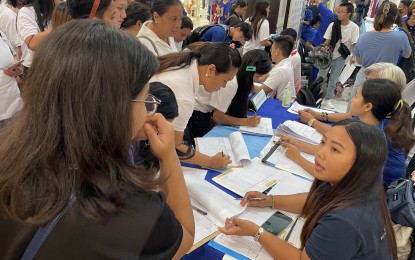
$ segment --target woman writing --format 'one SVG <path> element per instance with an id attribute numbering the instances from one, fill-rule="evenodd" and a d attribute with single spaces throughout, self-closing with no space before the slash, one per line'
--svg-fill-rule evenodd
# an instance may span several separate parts
<path id="1" fill-rule="evenodd" d="M 228 81 L 232 80 L 236 74 L 241 63 L 241 59 L 238 51 L 231 48 L 225 43 L 210 43 L 206 44 L 202 44 L 200 48 L 192 51 L 187 51 L 167 55 L 159 57 L 160 67 L 151 81 L 158 81 L 170 87 L 173 91 L 179 105 L 179 116 L 172 121 L 175 129 L 176 149 L 180 152 L 185 154 L 180 158 L 188 163 L 196 164 L 201 166 L 218 169 L 224 168 L 230 163 L 229 156 L 223 156 L 222 152 L 212 157 L 205 155 L 191 149 L 191 147 L 183 143 L 184 132 L 193 113 L 196 103 L 196 98 L 201 87 L 207 92 L 211 93 L 225 87 Z"/>
<path id="2" fill-rule="evenodd" d="M 154 55 L 159 56 L 165 55 L 171 53 L 177 52 L 174 40 L 174 37 L 180 29 L 183 14 L 182 9 L 182 3 L 178 0 L 155 0 L 151 9 L 152 21 L 145 22 L 136 36 Z"/>
<path id="3" fill-rule="evenodd" d="M 249 192 L 245 195 L 241 205 L 265 207 L 271 207 L 299 214 L 306 218 L 301 234 L 301 248 L 297 249 L 292 245 L 264 230 L 254 223 L 234 217 L 226 220 L 225 227 L 218 229 L 228 235 L 252 236 L 276 259 L 359 259 L 397 259 L 397 252 L 394 234 L 385 195 L 381 183 L 380 175 L 386 158 L 386 144 L 383 134 L 375 128 L 362 122 L 351 120 L 345 120 L 338 123 L 324 134 L 322 141 L 318 146 L 315 159 L 316 164 L 314 171 L 316 177 L 309 192 L 300 194 L 275 196 L 268 196 L 258 192 Z M 263 201 L 249 201 L 250 198 L 263 198 Z"/>
<path id="4" fill-rule="evenodd" d="M 61 26 L 40 46 L 34 59 L 27 82 L 27 89 L 23 97 L 25 104 L 22 110 L 10 124 L 0 132 L 0 205 L 0 259 L 19 259 L 38 228 L 53 221 L 58 221 L 40 249 L 29 258 L 48 259 L 109 259 L 113 258 L 134 259 L 177 259 L 184 255 L 193 244 L 194 222 L 190 203 L 181 168 L 174 147 L 173 127 L 159 114 L 154 114 L 159 102 L 148 95 L 148 80 L 157 69 L 158 61 L 148 50 L 132 37 L 98 20 L 75 20 Z M 152 153 L 160 160 L 160 178 L 155 178 L 155 172 L 141 167 L 135 167 L 130 164 L 129 150 L 132 140 L 148 139 Z M 153 191 L 157 187 L 159 192 Z"/>

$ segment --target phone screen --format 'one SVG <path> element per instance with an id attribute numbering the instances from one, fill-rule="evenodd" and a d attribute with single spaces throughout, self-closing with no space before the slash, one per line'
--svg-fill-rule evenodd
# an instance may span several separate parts
<path id="1" fill-rule="evenodd" d="M 292 221 L 293 220 L 289 217 L 285 215 L 280 212 L 277 212 L 271 216 L 262 226 L 264 229 L 273 234 L 276 236 L 280 234 Z"/>

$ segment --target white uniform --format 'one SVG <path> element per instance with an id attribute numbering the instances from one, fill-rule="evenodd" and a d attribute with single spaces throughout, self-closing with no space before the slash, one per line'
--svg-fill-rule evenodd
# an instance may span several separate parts
<path id="1" fill-rule="evenodd" d="M 267 86 L 273 90 L 268 94 L 268 97 L 279 99 L 282 99 L 284 90 L 289 81 L 292 86 L 292 96 L 295 97 L 296 95 L 294 84 L 294 73 L 292 65 L 290 61 L 286 58 L 278 63 L 270 72 L 269 76 L 263 84 Z"/>
<path id="2" fill-rule="evenodd" d="M 237 91 L 238 86 L 236 77 L 235 77 L 226 84 L 225 88 L 222 88 L 218 91 L 211 93 L 207 92 L 203 87 L 200 88 L 198 96 L 196 100 L 195 110 L 204 113 L 212 112 L 215 108 L 216 109 L 224 113 L 226 113 L 231 102 L 235 95 Z"/>
<path id="3" fill-rule="evenodd" d="M 168 44 L 157 36 L 152 30 L 147 27 L 147 25 L 152 21 L 149 21 L 144 23 L 139 32 L 137 35 L 137 37 L 143 45 L 147 47 L 154 55 L 158 56 L 162 56 L 168 54 L 177 52 L 177 50 L 175 42 L 173 37 L 169 37 L 168 40 L 169 40 L 169 44 Z M 157 52 L 155 49 L 153 45 L 148 39 L 142 38 L 143 36 L 149 38 L 154 44 L 157 50 Z"/>
<path id="4" fill-rule="evenodd" d="M 269 23 L 267 19 L 264 19 L 261 24 L 261 22 L 257 23 L 262 25 L 259 28 L 257 37 L 254 37 L 254 33 L 252 33 L 252 35 L 251 40 L 247 41 L 246 42 L 243 47 L 243 54 L 251 50 L 258 49 L 262 49 L 262 51 L 265 47 L 260 44 L 261 41 L 266 40 L 270 36 L 269 27 Z M 248 24 L 252 24 L 250 23 L 249 18 L 244 21 L 248 23 Z"/>

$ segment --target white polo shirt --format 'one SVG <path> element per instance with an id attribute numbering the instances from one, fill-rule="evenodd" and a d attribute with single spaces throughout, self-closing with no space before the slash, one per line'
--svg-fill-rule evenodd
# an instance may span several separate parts
<path id="1" fill-rule="evenodd" d="M 292 87 L 292 94 L 294 98 L 296 94 L 294 84 L 294 71 L 290 60 L 287 58 L 278 63 L 274 68 L 270 71 L 269 76 L 263 84 L 267 86 L 273 90 L 266 96 L 277 99 L 282 99 L 284 90 L 286 85 L 290 82 Z"/>
<path id="2" fill-rule="evenodd" d="M 178 52 L 176 46 L 175 42 L 173 37 L 169 37 L 168 40 L 169 40 L 169 44 L 168 44 L 157 36 L 152 30 L 147 27 L 148 24 L 152 22 L 153 21 L 148 21 L 143 24 L 143 25 L 137 35 L 137 37 L 143 45 L 147 47 L 154 55 L 158 56 L 162 56 L 168 54 Z M 144 38 L 139 38 L 142 36 L 149 38 L 154 44 L 157 49 L 157 52 L 154 48 L 154 47 L 149 40 Z M 158 51 L 158 55 L 157 54 Z"/>
<path id="3" fill-rule="evenodd" d="M 17 30 L 21 40 L 22 40 L 22 46 L 21 44 L 23 54 L 21 59 L 24 60 L 23 65 L 30 68 L 32 62 L 33 56 L 33 52 L 29 49 L 24 41 L 28 36 L 39 34 L 40 30 L 38 26 L 35 12 L 33 6 L 25 7 L 21 8 L 18 14 L 17 19 Z M 48 23 L 48 28 L 50 25 L 50 20 Z"/>
<path id="4" fill-rule="evenodd" d="M 250 40 L 245 43 L 243 47 L 243 54 L 251 50 L 258 49 L 262 49 L 262 51 L 265 47 L 261 45 L 261 41 L 268 39 L 270 35 L 269 28 L 269 23 L 267 19 L 263 19 L 262 23 L 258 31 L 258 33 L 257 37 L 254 37 L 254 32 L 252 32 L 252 36 Z M 248 17 L 245 21 L 245 22 L 251 25 L 251 23 Z M 260 21 L 259 25 L 262 22 Z"/>
<path id="5" fill-rule="evenodd" d="M 149 82 L 161 82 L 168 86 L 174 93 L 178 104 L 179 116 L 173 120 L 173 124 L 175 131 L 184 132 L 186 127 L 195 107 L 196 101 L 200 86 L 199 83 L 198 64 L 197 60 L 193 60 L 190 66 L 184 68 L 173 70 L 166 71 L 156 75 L 151 78 Z"/>
<path id="6" fill-rule="evenodd" d="M 226 113 L 231 102 L 235 95 L 237 91 L 238 86 L 236 76 L 231 81 L 227 82 L 226 86 L 215 92 L 211 93 L 207 92 L 203 87 L 200 87 L 199 94 L 196 100 L 195 110 L 204 113 L 212 112 L 215 108 L 216 109 L 224 113 Z"/>
<path id="7" fill-rule="evenodd" d="M 9 118 L 13 116 L 21 107 L 22 103 L 20 96 L 20 92 L 17 85 L 15 78 L 7 76 L 3 71 L 3 69 L 0 69 L 0 120 L 4 120 Z M 0 68 L 6 68 L 13 64 L 14 59 L 8 45 L 4 41 L 0 36 Z"/>
<path id="8" fill-rule="evenodd" d="M 5 33 L 13 48 L 16 53 L 17 53 L 17 47 L 21 46 L 21 41 L 16 28 L 16 13 L 9 8 L 7 7 L 5 3 L 0 3 L 0 30 L 4 32 Z"/>

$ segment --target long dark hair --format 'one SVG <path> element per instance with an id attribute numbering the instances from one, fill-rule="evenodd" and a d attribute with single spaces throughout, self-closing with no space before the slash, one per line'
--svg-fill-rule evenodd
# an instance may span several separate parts
<path id="1" fill-rule="evenodd" d="M 272 62 L 268 55 L 265 51 L 258 49 L 249 51 L 243 56 L 241 65 L 236 76 L 238 85 L 237 91 L 226 113 L 234 117 L 243 118 L 247 117 L 248 105 L 248 97 L 252 89 L 253 83 L 253 78 L 255 73 L 262 74 L 262 75 L 268 73 L 272 68 Z M 250 70 L 246 67 L 255 67 L 255 71 Z"/>
<path id="2" fill-rule="evenodd" d="M 266 9 L 270 6 L 270 2 L 267 0 L 257 0 L 255 3 L 254 7 L 254 11 L 253 15 L 249 19 L 250 23 L 251 22 L 254 33 L 254 38 L 258 37 L 259 30 L 263 22 L 267 17 L 267 14 Z"/>
<path id="3" fill-rule="evenodd" d="M 41 32 L 45 31 L 45 30 L 48 26 L 49 21 L 51 20 L 53 10 L 54 10 L 55 5 L 54 0 L 26 0 L 26 5 L 24 6 L 33 6 L 36 16 L 37 23 Z"/>
<path id="4" fill-rule="evenodd" d="M 182 6 L 182 4 L 180 0 L 154 0 L 154 2 L 151 9 L 151 13 L 154 20 L 154 13 L 156 12 L 159 16 L 163 16 L 169 10 L 171 6 L 178 5 Z"/>
<path id="5" fill-rule="evenodd" d="M 313 183 L 304 206 L 302 214 L 306 219 L 301 235 L 302 248 L 304 248 L 306 242 L 310 237 L 319 219 L 329 212 L 334 210 L 356 205 L 363 205 L 374 201 L 379 204 L 390 248 L 394 259 L 397 259 L 397 251 L 395 238 L 389 211 L 386 201 L 386 195 L 382 184 L 381 175 L 386 158 L 387 152 L 385 137 L 379 130 L 360 121 L 350 119 L 337 122 L 333 127 L 344 127 L 355 146 L 355 160 L 353 165 L 347 174 L 337 185 L 333 186 L 327 182 L 315 179 Z M 370 214 L 378 214 L 376 213 L 367 213 Z"/>
<path id="6" fill-rule="evenodd" d="M 213 43 L 199 44 L 197 48 L 194 48 L 190 51 L 185 51 L 177 53 L 173 53 L 165 55 L 158 57 L 159 63 L 160 61 L 160 66 L 156 73 L 161 73 L 169 69 L 176 68 L 183 68 L 189 66 L 194 59 L 197 59 L 199 66 L 214 64 L 216 67 L 216 73 L 227 73 L 232 67 L 236 68 L 240 66 L 241 62 L 241 58 L 239 53 L 237 50 L 230 48 L 228 44 L 223 42 L 211 42 Z"/>
<path id="7" fill-rule="evenodd" d="M 378 7 L 374 21 L 374 28 L 377 32 L 384 28 L 389 28 L 393 25 L 395 21 L 397 16 L 399 15 L 398 9 L 395 3 L 387 1 L 388 2 L 384 2 Z"/>
<path id="8" fill-rule="evenodd" d="M 73 19 L 87 19 L 89 16 L 94 3 L 94 0 L 67 0 L 69 11 Z M 96 17 L 101 18 L 103 17 L 103 14 L 111 4 L 112 0 L 100 0 L 97 11 L 96 16 Z"/>
<path id="9" fill-rule="evenodd" d="M 362 95 L 365 103 L 372 103 L 372 113 L 380 122 L 389 116 L 390 116 L 389 124 L 387 126 L 385 130 L 386 133 L 396 148 L 401 149 L 407 154 L 414 145 L 415 143 L 415 138 L 412 130 L 411 109 L 407 103 L 402 98 L 399 86 L 394 82 L 387 79 L 367 79 L 362 86 Z"/>
<path id="10" fill-rule="evenodd" d="M 235 11 L 236 8 L 238 7 L 243 8 L 247 6 L 247 1 L 245 0 L 236 0 L 232 6 L 231 9 L 230 15 L 231 15 L 235 14 L 238 18 L 239 16 Z"/>
<path id="11" fill-rule="evenodd" d="M 31 224 L 42 224 L 48 222 L 64 207 L 71 195 L 75 195 L 77 199 L 74 207 L 80 214 L 99 222 L 124 207 L 126 193 L 151 191 L 158 183 L 154 177 L 155 172 L 130 165 L 129 152 L 132 136 L 133 111 L 131 102 L 143 89 L 158 67 L 157 59 L 137 40 L 123 32 L 105 24 L 99 20 L 87 20 L 82 19 L 71 21 L 61 26 L 48 37 L 35 54 L 23 96 L 25 104 L 15 119 L 0 131 L 0 203 L 0 214 L 17 221 L 21 221 Z"/>

